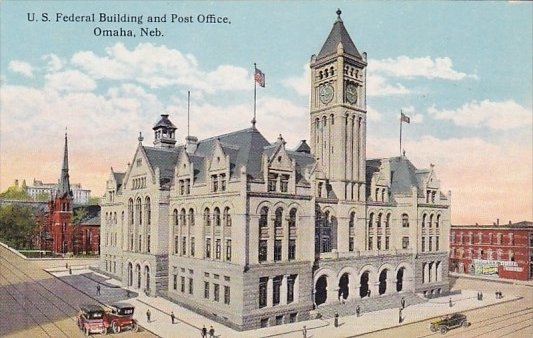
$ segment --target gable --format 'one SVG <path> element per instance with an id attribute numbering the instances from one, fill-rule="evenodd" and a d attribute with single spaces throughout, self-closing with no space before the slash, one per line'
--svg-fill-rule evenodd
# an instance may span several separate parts
<path id="1" fill-rule="evenodd" d="M 293 171 L 294 167 L 292 161 L 288 155 L 284 147 L 280 145 L 276 151 L 270 156 L 268 164 L 270 169 L 274 170 L 287 171 Z"/>

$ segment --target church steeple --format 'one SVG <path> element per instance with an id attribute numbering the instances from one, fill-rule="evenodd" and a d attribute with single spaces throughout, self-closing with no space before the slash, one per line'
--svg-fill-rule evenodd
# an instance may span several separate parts
<path id="1" fill-rule="evenodd" d="M 67 195 L 71 196 L 72 194 L 70 187 L 69 175 L 68 158 L 68 137 L 66 132 L 65 131 L 65 136 L 64 155 L 60 178 L 58 188 L 58 194 L 60 197 L 64 197 Z"/>

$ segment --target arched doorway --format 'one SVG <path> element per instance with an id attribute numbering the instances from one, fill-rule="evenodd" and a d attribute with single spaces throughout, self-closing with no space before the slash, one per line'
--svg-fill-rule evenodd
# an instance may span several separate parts
<path id="1" fill-rule="evenodd" d="M 387 284 L 387 277 L 388 271 L 389 270 L 385 269 L 380 273 L 379 278 L 379 288 L 378 290 L 380 295 L 382 295 L 386 292 Z"/>
<path id="2" fill-rule="evenodd" d="M 318 279 L 315 286 L 315 303 L 317 306 L 321 304 L 326 303 L 325 302 L 327 298 L 327 277 L 324 275 L 319 278 Z"/>
<path id="3" fill-rule="evenodd" d="M 344 273 L 341 277 L 338 284 L 339 288 L 338 294 L 338 298 L 346 300 L 348 298 L 349 294 L 349 275 L 348 273 Z"/>
<path id="4" fill-rule="evenodd" d="M 369 279 L 369 273 L 370 272 L 366 271 L 361 275 L 360 282 L 360 297 L 363 298 L 369 296 L 369 283 L 368 285 Z"/>
<path id="5" fill-rule="evenodd" d="M 148 265 L 144 267 L 145 283 L 145 288 L 147 292 L 150 290 L 150 269 Z"/>
<path id="6" fill-rule="evenodd" d="M 402 291 L 403 287 L 403 281 L 405 268 L 403 267 L 399 269 L 396 276 L 396 291 L 398 292 Z"/>
<path id="7" fill-rule="evenodd" d="M 136 286 L 139 290 L 141 287 L 141 268 L 139 264 L 137 264 L 135 268 L 135 269 L 137 280 Z"/>
<path id="8" fill-rule="evenodd" d="M 130 288 L 133 284 L 133 267 L 131 261 L 130 263 L 128 263 L 127 272 L 128 280 L 128 284 L 127 284 Z"/>

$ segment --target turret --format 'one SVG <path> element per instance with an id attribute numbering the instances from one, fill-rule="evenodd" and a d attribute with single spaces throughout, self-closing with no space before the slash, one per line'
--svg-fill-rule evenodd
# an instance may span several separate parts
<path id="1" fill-rule="evenodd" d="M 177 129 L 174 125 L 168 118 L 169 114 L 162 114 L 160 120 L 156 123 L 152 129 L 154 130 L 154 146 L 161 148 L 173 148 L 176 142 L 175 135 L 175 130 Z"/>

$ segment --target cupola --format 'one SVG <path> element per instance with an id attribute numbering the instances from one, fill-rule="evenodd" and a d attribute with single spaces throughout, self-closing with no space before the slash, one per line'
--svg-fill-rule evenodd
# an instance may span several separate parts
<path id="1" fill-rule="evenodd" d="M 156 123 L 152 129 L 154 130 L 154 146 L 161 148 L 173 148 L 176 142 L 175 133 L 176 128 L 174 124 L 170 121 L 167 114 L 162 114 L 160 120 Z"/>

